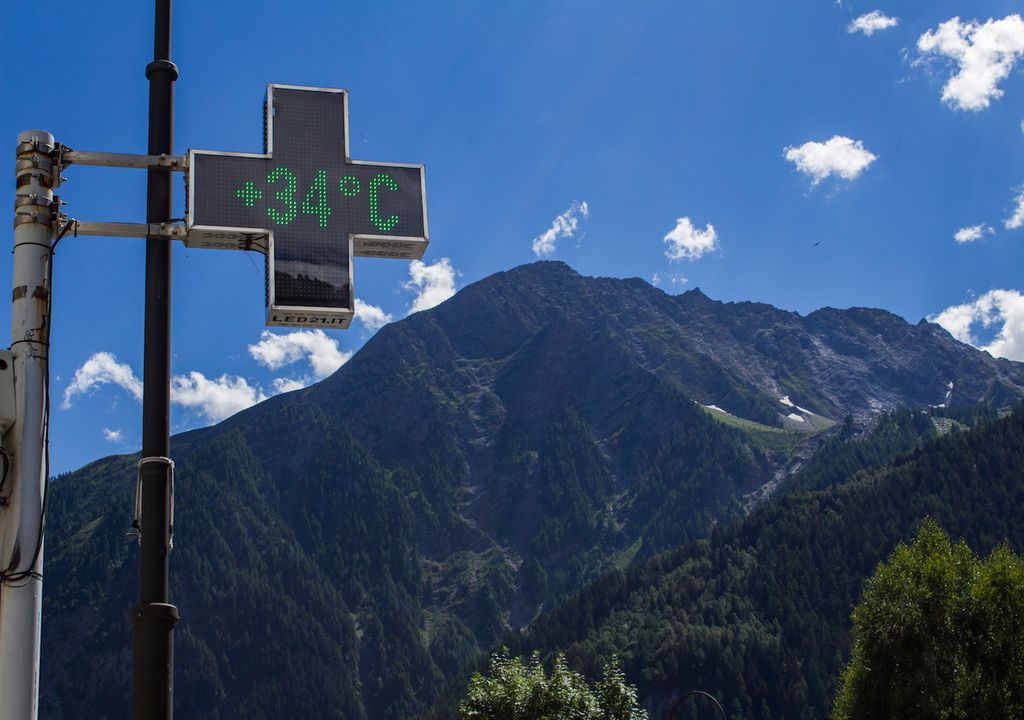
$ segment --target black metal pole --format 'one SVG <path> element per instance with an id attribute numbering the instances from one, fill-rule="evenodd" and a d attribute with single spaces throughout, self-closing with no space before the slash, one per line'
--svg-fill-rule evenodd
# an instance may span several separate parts
<path id="1" fill-rule="evenodd" d="M 178 617 L 177 609 L 169 601 L 168 560 L 170 545 L 173 467 L 169 459 L 170 316 L 171 267 L 169 238 L 149 236 L 146 241 L 146 269 L 142 457 L 139 473 L 142 498 L 140 566 L 140 604 L 133 612 L 133 675 L 132 720 L 170 720 L 173 716 L 173 627 Z M 149 105 L 149 154 L 173 154 L 173 84 L 178 77 L 177 68 L 171 61 L 171 0 L 156 0 L 154 59 L 145 70 L 150 84 Z M 171 173 L 163 169 L 149 169 L 148 174 L 147 223 L 169 222 L 173 213 Z"/>

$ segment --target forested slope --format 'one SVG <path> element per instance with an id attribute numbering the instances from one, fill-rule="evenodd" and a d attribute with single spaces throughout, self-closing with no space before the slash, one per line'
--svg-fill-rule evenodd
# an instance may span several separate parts
<path id="1" fill-rule="evenodd" d="M 1004 539 L 1018 552 L 1024 545 L 1024 414 L 1020 412 L 969 431 L 954 431 L 930 440 L 892 464 L 857 474 L 853 479 L 824 490 L 800 493 L 763 506 L 737 525 L 716 531 L 708 541 L 692 543 L 624 571 L 611 573 L 510 641 L 514 653 L 566 651 L 571 663 L 593 674 L 611 653 L 622 655 L 628 678 L 637 684 L 654 717 L 659 717 L 672 697 L 691 688 L 705 689 L 722 699 L 732 718 L 825 718 L 829 714 L 838 676 L 850 650 L 850 614 L 859 597 L 863 582 L 900 541 L 907 541 L 923 518 L 934 517 L 954 538 L 963 537 L 974 550 L 985 554 Z"/>

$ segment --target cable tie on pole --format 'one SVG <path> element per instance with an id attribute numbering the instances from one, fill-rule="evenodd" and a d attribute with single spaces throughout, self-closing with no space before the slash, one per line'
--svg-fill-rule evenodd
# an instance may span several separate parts
<path id="1" fill-rule="evenodd" d="M 169 524 L 168 551 L 173 550 L 174 500 L 174 476 L 175 464 L 172 459 L 161 456 L 142 457 L 138 462 L 138 470 L 136 487 L 135 514 L 128 534 L 129 538 L 136 539 L 141 545 L 142 533 L 142 472 L 144 464 L 157 463 L 165 465 L 169 470 Z"/>

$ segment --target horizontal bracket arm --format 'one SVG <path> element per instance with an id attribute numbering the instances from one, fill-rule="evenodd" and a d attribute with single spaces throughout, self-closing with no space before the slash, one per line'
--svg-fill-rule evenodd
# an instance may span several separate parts
<path id="1" fill-rule="evenodd" d="M 172 240 L 184 240 L 187 234 L 185 226 L 180 224 L 172 223 L 153 223 L 147 224 L 137 223 L 81 221 L 68 218 L 62 223 L 59 231 L 59 235 L 80 235 L 114 237 L 166 237 Z"/>
<path id="2" fill-rule="evenodd" d="M 188 170 L 188 157 L 167 154 L 153 155 L 77 151 L 64 147 L 57 152 L 62 169 L 73 164 L 95 166 L 130 168 L 162 168 L 171 171 L 179 171 L 184 172 Z"/>

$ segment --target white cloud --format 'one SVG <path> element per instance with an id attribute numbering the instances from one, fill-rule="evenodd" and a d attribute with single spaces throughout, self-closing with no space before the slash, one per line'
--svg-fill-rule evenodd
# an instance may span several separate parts
<path id="1" fill-rule="evenodd" d="M 310 377 L 302 377 L 300 378 L 277 378 L 273 379 L 273 385 L 276 394 L 302 389 L 308 386 L 312 380 Z"/>
<path id="2" fill-rule="evenodd" d="M 986 233 L 990 234 L 994 233 L 994 229 L 983 224 L 961 228 L 954 236 L 955 241 L 962 244 L 976 241 L 982 238 Z"/>
<path id="3" fill-rule="evenodd" d="M 274 378 L 273 383 L 275 394 L 305 387 L 333 372 L 351 357 L 352 353 L 339 350 L 336 342 L 319 330 L 301 330 L 279 335 L 264 330 L 259 342 L 249 346 L 249 352 L 259 363 L 273 370 L 301 360 L 308 361 L 311 374 L 298 378 Z M 208 378 L 202 373 L 193 371 L 171 378 L 171 402 L 175 405 L 194 410 L 212 421 L 216 422 L 266 399 L 267 395 L 257 383 L 252 385 L 243 377 L 224 374 L 216 378 Z M 71 384 L 65 389 L 63 407 L 70 407 L 72 398 L 105 384 L 114 384 L 128 391 L 139 401 L 142 397 L 142 383 L 127 364 L 118 362 L 113 353 L 101 352 L 93 355 L 77 370 Z M 125 441 L 122 431 L 103 428 L 105 440 L 116 443 Z M 387 316 L 381 311 L 380 315 L 371 312 L 371 317 Z"/>
<path id="4" fill-rule="evenodd" d="M 662 240 L 669 246 L 665 251 L 665 255 L 670 261 L 687 260 L 695 260 L 706 254 L 718 249 L 718 237 L 715 229 L 712 224 L 707 224 L 704 230 L 697 229 L 692 223 L 689 217 L 677 218 L 676 225 Z"/>
<path id="5" fill-rule="evenodd" d="M 410 306 L 409 314 L 431 308 L 452 297 L 456 291 L 456 282 L 457 272 L 452 265 L 449 258 L 442 258 L 435 263 L 428 265 L 419 260 L 412 261 L 409 266 L 410 280 L 402 283 L 403 289 L 416 294 Z"/>
<path id="6" fill-rule="evenodd" d="M 997 99 L 1004 94 L 998 85 L 1008 77 L 1014 65 L 1024 54 L 1024 22 L 1020 15 L 1015 14 L 998 21 L 990 19 L 983 25 L 976 21 L 963 22 L 957 16 L 939 25 L 937 29 L 928 31 L 919 38 L 917 47 L 926 59 L 929 55 L 947 59 L 958 65 L 958 72 L 949 79 L 943 88 L 942 100 L 955 109 L 977 111 L 988 107 L 993 99 Z"/>
<path id="7" fill-rule="evenodd" d="M 551 255 L 555 250 L 559 239 L 572 237 L 578 228 L 580 216 L 586 220 L 589 216 L 589 208 L 586 202 L 579 203 L 574 201 L 570 207 L 563 213 L 555 218 L 550 229 L 534 239 L 531 247 L 537 257 L 543 257 Z"/>
<path id="8" fill-rule="evenodd" d="M 265 400 L 266 396 L 259 387 L 251 387 L 244 378 L 225 374 L 215 379 L 209 379 L 199 372 L 193 371 L 185 375 L 173 376 L 171 383 L 171 398 L 175 404 L 198 411 L 212 421 L 217 422 L 257 403 Z"/>
<path id="9" fill-rule="evenodd" d="M 848 33 L 862 32 L 869 37 L 877 31 L 883 30 L 894 27 L 898 24 L 898 18 L 885 16 L 879 9 L 860 16 L 850 23 L 847 29 Z"/>
<path id="10" fill-rule="evenodd" d="M 1016 290 L 994 289 L 970 303 L 950 307 L 933 316 L 929 316 L 928 320 L 939 324 L 957 339 L 986 351 L 995 356 L 1024 362 L 1024 297 Z M 984 328 L 1000 327 L 994 340 L 986 345 L 981 345 L 971 329 L 979 323 Z"/>
<path id="11" fill-rule="evenodd" d="M 677 274 L 670 274 L 666 275 L 661 273 L 653 273 L 651 284 L 655 287 L 659 287 L 666 280 L 674 286 L 680 286 L 684 285 L 688 282 L 688 278 Z"/>
<path id="12" fill-rule="evenodd" d="M 119 444 L 124 441 L 124 433 L 119 429 L 115 429 L 103 428 L 103 435 L 105 440 L 112 443 Z"/>
<path id="13" fill-rule="evenodd" d="M 1024 187 L 1018 193 L 1015 199 L 1016 206 L 1010 218 L 1006 219 L 1004 224 L 1006 229 L 1017 229 L 1024 226 Z"/>
<path id="14" fill-rule="evenodd" d="M 260 341 L 248 347 L 249 353 L 256 361 L 272 370 L 276 370 L 286 365 L 302 360 L 308 361 L 316 380 L 323 379 L 335 371 L 351 357 L 353 353 L 340 350 L 335 340 L 327 336 L 321 329 L 299 330 L 283 334 L 278 334 L 267 331 L 262 332 Z"/>
<path id="15" fill-rule="evenodd" d="M 127 363 L 119 363 L 114 355 L 108 352 L 100 352 L 92 355 L 80 368 L 76 370 L 72 380 L 64 392 L 62 407 L 66 409 L 71 406 L 71 400 L 74 396 L 88 392 L 99 386 L 107 384 L 114 384 L 129 392 L 135 399 L 141 401 L 143 393 L 142 383 Z"/>
<path id="16" fill-rule="evenodd" d="M 361 321 L 368 330 L 374 331 L 393 321 L 393 316 L 386 312 L 381 308 L 367 303 L 357 298 L 355 300 L 355 318 Z"/>
<path id="17" fill-rule="evenodd" d="M 836 175 L 846 180 L 852 180 L 859 176 L 878 157 L 865 148 L 861 140 L 855 141 L 847 137 L 836 135 L 824 143 L 808 142 L 799 147 L 788 146 L 784 150 L 784 158 L 793 163 L 799 171 L 811 176 L 814 187 L 831 175 Z"/>

